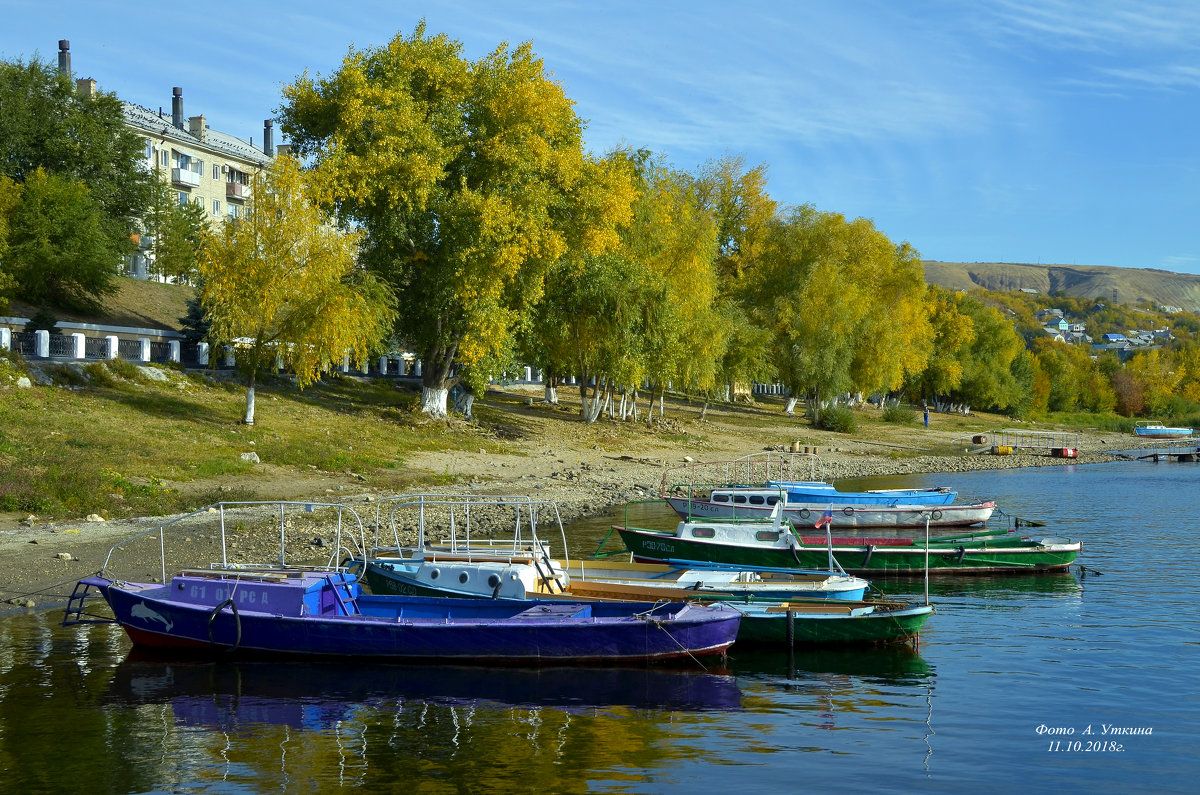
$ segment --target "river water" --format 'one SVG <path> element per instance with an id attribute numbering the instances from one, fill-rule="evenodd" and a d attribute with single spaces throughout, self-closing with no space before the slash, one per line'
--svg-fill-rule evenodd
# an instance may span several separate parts
<path id="1" fill-rule="evenodd" d="M 786 653 L 733 649 L 727 662 L 701 669 L 503 669 L 332 664 L 206 663 L 140 658 L 112 625 L 60 628 L 61 611 L 0 615 L 0 792 L 314 792 L 349 786 L 385 792 L 699 792 L 869 786 L 876 791 L 991 791 L 1194 792 L 1200 765 L 1199 587 L 1194 577 L 1200 496 L 1197 464 L 1123 462 L 886 479 L 857 486 L 946 485 L 968 496 L 995 498 L 1006 512 L 1048 523 L 1030 532 L 1080 538 L 1085 571 L 1053 576 L 934 579 L 930 597 L 937 607 L 918 648 Z M 568 528 L 572 556 L 590 552 L 618 515 Z M 890 597 L 924 599 L 921 581 L 881 583 Z M 642 508 L 637 521 L 667 525 L 671 518 L 659 509 Z"/>

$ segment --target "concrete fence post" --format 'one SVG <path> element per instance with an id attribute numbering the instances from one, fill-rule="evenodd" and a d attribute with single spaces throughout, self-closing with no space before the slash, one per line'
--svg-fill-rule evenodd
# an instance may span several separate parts
<path id="1" fill-rule="evenodd" d="M 341 372 L 345 374 L 349 373 L 350 367 L 350 357 L 348 353 L 344 354 L 342 363 L 341 368 Z"/>
<path id="2" fill-rule="evenodd" d="M 532 367 L 527 366 L 523 368 L 524 377 L 524 381 L 529 382 L 533 380 L 533 376 Z"/>
<path id="3" fill-rule="evenodd" d="M 143 337 L 138 338 L 139 348 L 139 362 L 148 363 L 151 357 L 150 351 L 151 349 L 151 342 L 149 338 Z"/>
<path id="4" fill-rule="evenodd" d="M 386 376 L 388 372 L 389 360 L 389 356 L 380 356 L 378 360 L 378 368 L 380 376 Z"/>
<path id="5" fill-rule="evenodd" d="M 35 356 L 41 358 L 49 358 L 49 331 L 42 329 L 34 331 L 35 337 Z"/>
<path id="6" fill-rule="evenodd" d="M 0 328 L 0 350 L 11 350 L 11 330 L 5 326 L 4 328 Z"/>
<path id="7" fill-rule="evenodd" d="M 422 360 L 415 360 L 414 371 L 415 376 L 419 378 L 422 377 Z"/>
<path id="8" fill-rule="evenodd" d="M 118 338 L 114 335 L 106 335 L 107 347 L 104 358 L 111 360 L 117 359 L 119 356 L 119 343 Z"/>
<path id="9" fill-rule="evenodd" d="M 169 361 L 175 363 L 181 363 L 181 348 L 179 340 L 172 340 L 168 342 L 169 354 Z"/>
<path id="10" fill-rule="evenodd" d="M 197 343 L 197 364 L 201 366 L 207 366 L 209 363 L 209 344 L 204 342 Z"/>
<path id="11" fill-rule="evenodd" d="M 234 349 L 232 346 L 226 346 L 225 349 L 225 361 L 224 359 L 225 366 L 231 368 L 236 366 L 236 359 Z"/>
<path id="12" fill-rule="evenodd" d="M 403 358 L 399 358 L 397 365 L 397 374 L 401 376 L 406 375 L 407 371 L 407 361 Z"/>
<path id="13" fill-rule="evenodd" d="M 86 358 L 86 338 L 84 334 L 80 333 L 71 333 L 72 343 L 72 358 L 81 360 Z"/>

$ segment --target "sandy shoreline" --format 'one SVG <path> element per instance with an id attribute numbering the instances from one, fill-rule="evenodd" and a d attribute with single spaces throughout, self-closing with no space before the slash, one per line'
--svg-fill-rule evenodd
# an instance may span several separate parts
<path id="1" fill-rule="evenodd" d="M 719 414 L 680 441 L 650 435 L 618 451 L 604 450 L 575 425 L 546 426 L 535 440 L 520 445 L 520 454 L 432 452 L 415 456 L 407 464 L 426 471 L 460 476 L 458 485 L 426 491 L 435 493 L 520 494 L 556 502 L 564 523 L 636 500 L 655 496 L 665 473 L 672 483 L 686 479 L 683 468 L 694 462 L 726 461 L 766 450 L 784 451 L 800 441 L 817 455 L 825 479 L 835 482 L 853 478 L 1037 466 L 1060 466 L 1071 462 L 1041 454 L 990 455 L 963 452 L 964 427 L 984 427 L 995 418 L 936 423 L 934 428 L 874 425 L 860 437 L 814 431 L 780 417 L 778 428 L 746 430 L 721 421 Z M 0 524 L 0 602 L 10 609 L 44 608 L 64 602 L 78 578 L 100 570 L 111 545 L 164 522 L 169 516 L 111 520 L 106 522 L 68 521 L 20 523 L 12 515 Z M 364 513 L 373 513 L 371 502 L 384 495 L 358 479 L 317 478 L 310 473 L 293 472 L 285 490 L 271 497 L 344 503 Z M 1080 451 L 1073 463 L 1112 461 L 1105 449 L 1132 446 L 1107 434 L 1070 432 Z M 195 542 L 197 559 L 189 565 L 206 566 L 210 561 L 202 544 Z M 147 570 L 159 569 L 156 550 L 153 561 L 145 560 Z"/>

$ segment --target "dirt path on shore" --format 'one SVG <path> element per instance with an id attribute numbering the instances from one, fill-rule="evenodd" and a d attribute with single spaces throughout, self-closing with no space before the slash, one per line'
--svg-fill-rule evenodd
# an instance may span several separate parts
<path id="1" fill-rule="evenodd" d="M 557 503 L 564 523 L 633 500 L 655 496 L 665 475 L 670 483 L 704 477 L 702 469 L 685 469 L 701 462 L 726 461 L 767 450 L 785 452 L 796 444 L 817 454 L 823 479 L 837 481 L 850 478 L 1064 464 L 1046 454 L 1019 453 L 1001 456 L 969 452 L 971 435 L 1012 427 L 1011 420 L 988 415 L 966 417 L 934 415 L 930 428 L 863 421 L 859 433 L 848 435 L 812 430 L 804 420 L 787 418 L 776 404 L 751 407 L 711 407 L 702 421 L 697 407 L 669 407 L 665 424 L 617 433 L 623 427 L 603 422 L 591 427 L 546 414 L 525 410 L 521 438 L 506 441 L 510 453 L 432 451 L 411 455 L 405 465 L 456 482 L 426 492 L 528 495 Z M 95 521 L 76 520 L 48 523 L 10 515 L 0 518 L 0 604 L 21 610 L 63 603 L 79 578 L 100 570 L 112 544 L 164 523 L 165 517 Z M 382 494 L 358 476 L 264 466 L 236 485 L 253 487 L 263 499 L 315 500 L 344 503 L 368 515 Z M 1078 463 L 1112 460 L 1103 450 L 1130 445 L 1110 434 L 1071 431 L 1070 438 L 1078 443 Z M 192 566 L 206 566 L 218 553 L 212 532 L 204 531 L 189 539 Z M 148 574 L 160 569 L 156 545 L 149 545 L 139 568 Z M 498 405 L 529 406 L 522 395 Z M 865 418 L 877 409 L 863 408 Z"/>

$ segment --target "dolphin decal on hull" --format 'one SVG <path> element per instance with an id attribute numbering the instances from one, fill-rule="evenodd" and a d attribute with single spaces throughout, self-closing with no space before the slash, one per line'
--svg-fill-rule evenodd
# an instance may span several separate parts
<path id="1" fill-rule="evenodd" d="M 167 619 L 147 606 L 144 601 L 132 606 L 131 613 L 131 617 L 142 619 L 148 622 L 157 622 L 162 624 L 167 632 L 170 632 L 173 626 L 173 622 Z"/>

